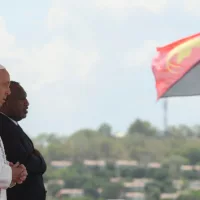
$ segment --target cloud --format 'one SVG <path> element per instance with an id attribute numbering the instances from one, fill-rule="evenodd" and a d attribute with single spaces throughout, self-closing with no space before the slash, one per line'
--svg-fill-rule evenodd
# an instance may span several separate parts
<path id="1" fill-rule="evenodd" d="M 0 38 L 1 47 L 0 54 L 1 64 L 5 65 L 9 71 L 12 79 L 17 80 L 23 83 L 24 81 L 31 89 L 38 89 L 44 85 L 55 82 L 61 81 L 65 79 L 69 81 L 73 79 L 73 77 L 80 82 L 86 80 L 90 74 L 90 73 L 95 67 L 97 63 L 100 58 L 98 51 L 94 48 L 79 48 L 75 47 L 64 37 L 54 37 L 47 43 L 42 44 L 36 48 L 26 48 L 18 47 L 16 42 L 17 38 L 13 35 L 9 33 L 6 28 L 6 23 L 4 19 L 0 16 L 0 29 L 1 27 Z"/>
<path id="2" fill-rule="evenodd" d="M 192 15 L 200 16 L 199 9 L 198 9 L 200 5 L 200 2 L 197 0 L 186 0 L 183 2 L 184 8 L 185 11 L 190 13 Z"/>
<path id="3" fill-rule="evenodd" d="M 62 116 L 65 112 L 63 119 L 69 122 L 71 117 L 76 111 L 81 109 L 88 100 L 87 93 L 96 83 L 95 78 L 96 69 L 101 58 L 97 48 L 90 41 L 87 46 L 77 45 L 70 41 L 64 36 L 52 36 L 48 42 L 42 43 L 36 47 L 32 48 L 32 46 L 26 47 L 22 47 L 15 36 L 7 31 L 6 22 L 3 17 L 0 17 L 0 40 L 1 44 L 0 53 L 0 64 L 4 65 L 9 71 L 12 80 L 19 81 L 28 93 L 28 98 L 31 104 L 29 111 L 30 111 L 30 116 L 34 117 L 28 126 L 32 127 L 30 131 L 34 132 L 34 127 L 43 126 L 44 119 L 46 120 L 48 113 L 52 112 L 57 116 Z M 51 128 L 53 129 L 54 121 Z"/>
<path id="4" fill-rule="evenodd" d="M 134 67 L 135 67 L 140 70 L 142 68 L 138 68 L 139 66 L 143 68 L 150 68 L 152 60 L 153 57 L 156 56 L 156 47 L 160 46 L 158 42 L 153 40 L 147 40 L 139 47 L 138 47 L 131 49 L 127 52 L 125 53 L 124 58 L 124 66 L 126 66 L 130 69 Z"/>
<path id="5" fill-rule="evenodd" d="M 90 11 L 89 7 L 87 10 L 87 1 L 89 0 L 83 1 L 79 1 L 73 2 L 70 0 L 52 0 L 52 3 L 50 8 L 49 9 L 47 17 L 47 22 L 49 30 L 54 31 L 52 30 L 57 31 L 69 25 L 70 25 L 74 28 L 77 28 L 82 27 L 82 23 L 80 22 L 84 21 L 84 15 L 82 18 L 80 14 L 85 11 L 87 13 L 91 12 Z"/>
<path id="6" fill-rule="evenodd" d="M 51 31 L 57 29 L 72 23 L 76 26 L 80 26 L 85 19 L 89 16 L 89 18 L 95 20 L 93 19 L 94 15 L 89 15 L 95 12 L 97 17 L 103 17 L 107 16 L 120 18 L 123 19 L 133 13 L 139 9 L 153 13 L 159 13 L 163 11 L 167 6 L 168 0 L 140 0 L 142 1 L 134 0 L 84 0 L 86 1 L 79 0 L 74 3 L 70 0 L 52 0 L 52 4 L 50 9 L 49 9 L 47 21 L 48 21 L 48 26 Z"/>
<path id="7" fill-rule="evenodd" d="M 0 42 L 1 46 L 0 51 L 0 56 L 6 57 L 11 53 L 9 53 L 15 42 L 15 37 L 11 34 L 7 32 L 6 28 L 6 24 L 4 18 L 0 16 Z"/>
<path id="8" fill-rule="evenodd" d="M 52 5 L 48 12 L 47 21 L 48 27 L 51 31 L 52 30 L 58 27 L 59 26 L 64 26 L 66 24 L 66 20 L 71 20 L 69 19 L 70 15 L 69 16 L 68 12 L 65 8 L 64 6 L 63 8 L 61 1 L 59 0 L 55 1 L 52 1 Z"/>
<path id="9" fill-rule="evenodd" d="M 115 13 L 116 14 L 121 14 L 125 15 L 127 12 L 131 12 L 136 9 L 139 8 L 144 9 L 150 12 L 157 13 L 161 12 L 166 6 L 167 4 L 167 0 L 144 0 L 140 1 L 134 0 L 97 0 L 95 1 L 98 8 L 102 9 L 106 9 Z"/>
<path id="10" fill-rule="evenodd" d="M 61 81 L 65 79 L 66 81 L 70 81 L 74 77 L 82 81 L 88 78 L 90 74 L 90 70 L 92 70 L 99 58 L 99 56 L 95 49 L 91 50 L 85 50 L 77 49 L 69 45 L 65 39 L 61 38 L 57 38 L 49 43 L 44 45 L 40 48 L 33 50 L 30 54 L 26 59 L 26 64 L 27 72 L 31 77 L 31 73 L 35 80 L 32 80 L 37 83 L 37 88 L 43 84 Z"/>

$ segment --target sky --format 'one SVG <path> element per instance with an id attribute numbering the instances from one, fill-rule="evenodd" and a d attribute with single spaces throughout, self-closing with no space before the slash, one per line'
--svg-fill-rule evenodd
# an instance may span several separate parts
<path id="1" fill-rule="evenodd" d="M 20 124 L 29 135 L 34 136 L 43 132 L 64 134 L 68 135 L 81 128 L 97 128 L 101 123 L 106 122 L 112 125 L 114 132 L 125 132 L 131 123 L 137 118 L 149 121 L 162 129 L 163 125 L 163 101 L 156 101 L 155 81 L 151 69 L 152 58 L 156 55 L 156 47 L 165 45 L 176 40 L 199 32 L 199 27 L 197 23 L 200 18 L 199 8 L 200 1 L 194 0 L 140 0 L 78 0 L 74 1 L 68 0 L 30 0 L 8 1 L 1 1 L 0 14 L 0 63 L 6 67 L 10 73 L 12 80 L 19 81 L 28 93 L 28 99 L 30 103 L 28 116 Z M 200 124 L 200 97 L 189 97 L 185 98 L 175 98 L 169 99 L 169 125 L 185 124 L 190 125 Z"/>

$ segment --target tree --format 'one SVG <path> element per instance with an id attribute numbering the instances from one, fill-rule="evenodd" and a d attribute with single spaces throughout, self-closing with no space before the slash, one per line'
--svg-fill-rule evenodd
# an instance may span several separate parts
<path id="1" fill-rule="evenodd" d="M 102 191 L 101 197 L 104 199 L 116 199 L 120 198 L 123 190 L 123 188 L 122 184 L 118 183 L 107 183 L 109 184 L 105 184 L 103 188 L 103 193 Z"/>
<path id="2" fill-rule="evenodd" d="M 85 196 L 91 197 L 93 199 L 98 199 L 100 196 L 97 190 L 97 189 L 92 186 L 87 186 L 89 185 L 85 186 L 84 187 L 84 192 Z"/>
<path id="3" fill-rule="evenodd" d="M 99 128 L 99 131 L 90 129 L 83 129 L 76 132 L 69 137 L 61 137 L 56 134 L 44 134 L 35 138 L 35 145 L 43 154 L 48 166 L 47 171 L 44 176 L 46 184 L 48 180 L 57 179 L 62 179 L 66 184 L 61 188 L 79 188 L 84 190 L 86 198 L 99 200 L 99 193 L 98 189 L 103 189 L 102 195 L 103 199 L 113 199 L 120 198 L 122 189 L 121 184 L 110 182 L 109 180 L 114 177 L 121 177 L 116 181 L 132 181 L 133 178 L 148 178 L 153 180 L 146 190 L 145 193 L 149 200 L 155 200 L 159 199 L 160 193 L 173 193 L 175 190 L 172 183 L 172 179 L 184 180 L 187 184 L 191 179 L 197 180 L 199 176 L 199 172 L 195 170 L 180 171 L 181 165 L 198 165 L 200 162 L 200 138 L 198 137 L 199 127 L 194 128 L 183 126 L 174 126 L 172 132 L 174 133 L 166 137 L 151 137 L 157 134 L 157 128 L 152 125 L 149 122 L 137 119 L 130 127 L 126 136 L 122 138 L 108 137 L 109 133 L 111 133 L 112 129 L 102 124 Z M 69 167 L 56 168 L 49 165 L 51 160 L 63 160 L 72 161 L 73 165 Z M 83 162 L 85 159 L 90 160 L 102 160 L 106 161 L 108 165 L 97 167 L 86 166 Z M 116 160 L 135 161 L 133 166 L 120 166 L 116 167 Z M 183 196 L 181 200 L 196 199 L 197 193 L 193 192 Z M 162 164 L 160 168 L 147 168 L 149 162 L 158 162 Z M 60 188 L 52 185 L 49 192 L 53 195 Z M 185 186 L 180 188 L 183 190 L 188 188 L 186 183 Z M 80 197 L 80 200 L 85 199 Z"/>
<path id="4" fill-rule="evenodd" d="M 154 181 L 151 184 L 159 188 L 162 194 L 163 193 L 172 193 L 176 190 L 175 189 L 173 186 L 172 180 L 170 179 L 168 170 L 164 168 L 159 168 L 161 169 L 158 169 L 154 172 L 153 177 L 152 177 Z"/>
<path id="5" fill-rule="evenodd" d="M 145 187 L 145 196 L 146 198 L 144 199 L 153 200 L 160 200 L 160 196 L 161 192 L 160 190 L 159 183 L 153 182 L 149 183 L 147 183 Z"/>
<path id="6" fill-rule="evenodd" d="M 199 163 L 200 161 L 200 149 L 198 148 L 189 148 L 191 149 L 187 149 L 189 150 L 185 152 L 185 155 L 188 159 L 191 165 L 195 165 Z"/>
<path id="7" fill-rule="evenodd" d="M 136 121 L 131 124 L 128 130 L 128 134 L 142 134 L 148 136 L 155 136 L 157 134 L 158 130 L 154 127 L 147 121 L 143 121 L 139 119 L 136 120 Z"/>
<path id="8" fill-rule="evenodd" d="M 110 125 L 107 123 L 103 123 L 103 125 L 102 123 L 98 129 L 98 132 L 105 136 L 111 136 L 112 134 L 112 129 L 111 125 Z"/>
<path id="9" fill-rule="evenodd" d="M 178 200 L 199 200 L 200 198 L 200 192 L 198 191 L 191 191 L 191 192 L 184 194 L 180 195 L 177 199 Z"/>
<path id="10" fill-rule="evenodd" d="M 55 196 L 60 189 L 62 189 L 63 186 L 62 186 L 58 184 L 49 184 L 48 186 L 48 190 L 52 196 Z"/>
<path id="11" fill-rule="evenodd" d="M 169 157 L 164 159 L 163 163 L 163 167 L 168 169 L 169 175 L 172 178 L 176 178 L 176 179 L 180 178 L 180 171 L 181 165 L 185 165 L 188 164 L 188 160 L 186 158 L 179 155 L 173 155 Z"/>
<path id="12" fill-rule="evenodd" d="M 168 131 L 171 136 L 182 137 L 192 137 L 196 135 L 195 131 L 192 128 L 185 125 L 180 125 L 178 126 L 170 126 L 168 129 Z"/>

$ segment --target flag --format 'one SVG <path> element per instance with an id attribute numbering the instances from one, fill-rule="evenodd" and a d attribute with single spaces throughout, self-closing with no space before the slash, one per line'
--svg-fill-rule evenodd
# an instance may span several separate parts
<path id="1" fill-rule="evenodd" d="M 167 45 L 163 47 L 157 47 L 157 56 L 153 58 L 152 65 L 152 70 L 155 78 L 157 94 L 157 100 L 164 97 L 185 96 L 189 96 L 200 95 L 200 33 L 184 38 Z"/>

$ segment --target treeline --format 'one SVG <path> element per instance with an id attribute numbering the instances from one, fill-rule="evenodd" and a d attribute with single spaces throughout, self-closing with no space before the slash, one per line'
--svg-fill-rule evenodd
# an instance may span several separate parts
<path id="1" fill-rule="evenodd" d="M 120 198 L 114 195 L 114 191 L 123 191 L 122 183 L 109 184 L 109 178 L 120 176 L 126 180 L 136 178 L 150 178 L 155 180 L 145 187 L 145 194 L 152 196 L 151 200 L 156 200 L 160 199 L 160 194 L 164 192 L 174 192 L 175 190 L 172 183 L 173 179 L 192 180 L 199 178 L 199 172 L 194 170 L 189 171 L 185 173 L 181 173 L 180 169 L 182 165 L 196 165 L 200 164 L 200 126 L 189 127 L 184 125 L 169 127 L 167 136 L 160 130 L 147 121 L 143 121 L 138 119 L 130 125 L 123 137 L 113 133 L 112 128 L 109 124 L 105 123 L 101 125 L 96 130 L 88 129 L 80 130 L 69 136 L 59 136 L 56 134 L 41 134 L 33 140 L 36 146 L 43 154 L 49 166 L 45 178 L 46 182 L 53 179 L 65 179 L 64 187 L 71 188 L 83 188 L 89 198 L 93 199 L 102 198 Z M 143 166 L 150 162 L 159 162 L 162 167 L 156 170 L 148 170 L 144 168 L 132 168 L 121 170 L 119 174 L 115 169 L 113 165 L 109 165 L 103 170 L 89 171 L 81 164 L 85 160 L 104 160 L 111 163 L 117 160 L 135 160 Z M 66 160 L 74 162 L 76 166 L 56 170 L 49 165 L 54 160 Z M 190 191 L 182 197 L 177 200 L 195 199 L 200 194 Z M 61 186 L 57 186 L 58 188 L 54 187 L 50 190 L 53 196 L 57 193 Z M 100 188 L 104 190 L 100 197 L 96 190 Z"/>
<path id="2" fill-rule="evenodd" d="M 145 163 L 149 161 L 154 162 L 166 162 L 166 159 L 178 159 L 180 163 L 187 164 L 197 164 L 200 160 L 200 138 L 199 140 L 200 130 L 197 126 L 191 128 L 186 126 L 169 127 L 170 134 L 166 137 L 162 135 L 160 131 L 148 122 L 139 120 L 136 120 L 129 128 L 124 137 L 117 137 L 113 134 L 110 126 L 106 124 L 101 125 L 97 130 L 86 129 L 80 130 L 69 136 L 59 136 L 56 134 L 46 134 L 44 133 L 33 139 L 35 144 L 43 153 L 48 163 L 49 161 L 56 160 L 62 160 L 81 161 L 85 159 L 98 160 L 98 159 L 113 160 L 121 159 L 124 160 L 134 160 Z"/>

